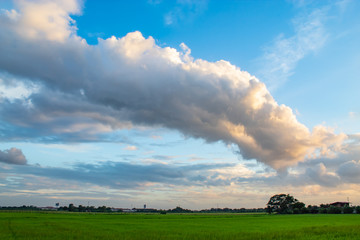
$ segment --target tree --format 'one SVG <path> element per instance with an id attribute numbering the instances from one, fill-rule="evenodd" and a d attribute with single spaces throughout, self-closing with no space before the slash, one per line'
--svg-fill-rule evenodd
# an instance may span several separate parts
<path id="1" fill-rule="evenodd" d="M 342 209 L 338 207 L 333 206 L 329 206 L 331 207 L 327 208 L 327 213 L 332 214 L 340 214 L 342 211 Z"/>
<path id="2" fill-rule="evenodd" d="M 356 206 L 355 209 L 357 214 L 360 214 L 360 206 Z"/>
<path id="3" fill-rule="evenodd" d="M 68 211 L 72 211 L 70 212 L 75 211 L 75 207 L 74 204 L 70 203 L 72 204 L 69 204 L 68 209 Z"/>
<path id="4" fill-rule="evenodd" d="M 300 202 L 292 196 L 288 194 L 278 194 L 273 196 L 272 196 L 267 204 L 267 211 L 270 213 L 274 211 L 278 213 L 286 214 L 287 213 L 292 213 L 294 208 L 300 209 L 306 205 Z"/>
<path id="5" fill-rule="evenodd" d="M 354 212 L 354 208 L 349 206 L 345 206 L 343 209 L 343 212 L 346 214 L 350 214 Z"/>
<path id="6" fill-rule="evenodd" d="M 305 204 L 301 202 L 300 202 L 295 199 L 297 202 L 294 202 L 292 205 L 293 208 L 298 208 L 299 210 L 305 207 Z"/>

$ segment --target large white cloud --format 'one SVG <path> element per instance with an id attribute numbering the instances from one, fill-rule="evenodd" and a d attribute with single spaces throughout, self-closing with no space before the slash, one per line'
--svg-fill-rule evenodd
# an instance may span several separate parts
<path id="1" fill-rule="evenodd" d="M 333 131 L 322 126 L 315 127 L 312 132 L 298 121 L 290 108 L 275 101 L 264 84 L 255 77 L 224 60 L 210 62 L 200 59 L 193 60 L 187 47 L 182 45 L 184 52 L 180 52 L 175 49 L 156 45 L 152 37 L 144 38 L 140 32 L 132 32 L 121 38 L 99 39 L 98 45 L 88 45 L 85 40 L 76 35 L 76 29 L 69 14 L 79 13 L 81 8 L 79 3 L 73 0 L 66 1 L 18 1 L 17 10 L 5 10 L 0 16 L 0 71 L 23 77 L 42 86 L 38 93 L 29 96 L 28 105 L 6 101 L 2 103 L 2 121 L 17 127 L 31 128 L 40 124 L 48 128 L 44 133 L 83 132 L 78 137 L 85 135 L 94 128 L 76 128 L 84 123 L 96 124 L 98 132 L 115 130 L 130 125 L 127 123 L 166 127 L 178 130 L 186 135 L 197 138 L 202 138 L 209 142 L 220 141 L 238 146 L 243 157 L 247 159 L 256 159 L 277 169 L 285 168 L 309 157 L 331 154 L 339 150 L 346 135 L 342 134 L 336 135 Z M 58 121 L 65 117 L 75 119 L 78 124 L 69 129 L 66 121 Z M 20 108 L 32 121 L 13 117 L 18 113 Z M 58 102 L 49 108 L 48 102 Z"/>

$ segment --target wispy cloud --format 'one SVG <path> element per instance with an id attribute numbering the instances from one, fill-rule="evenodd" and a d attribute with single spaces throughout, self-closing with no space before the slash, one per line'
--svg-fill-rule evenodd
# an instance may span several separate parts
<path id="1" fill-rule="evenodd" d="M 309 54 L 313 53 L 322 48 L 328 39 L 328 33 L 325 26 L 327 19 L 328 7 L 314 10 L 309 14 L 293 19 L 294 30 L 295 34 L 292 36 L 286 36 L 283 34 L 278 35 L 277 37 L 270 46 L 264 48 L 264 55 L 256 60 L 256 62 L 260 69 L 258 75 L 258 77 L 264 81 L 271 90 L 273 90 L 284 84 L 293 73 L 298 62 Z"/>
<path id="2" fill-rule="evenodd" d="M 172 25 L 180 23 L 178 22 L 188 21 L 193 19 L 207 9 L 208 0 L 178 0 L 177 3 L 174 8 L 167 13 L 166 13 L 164 17 L 164 21 L 166 25 Z"/>

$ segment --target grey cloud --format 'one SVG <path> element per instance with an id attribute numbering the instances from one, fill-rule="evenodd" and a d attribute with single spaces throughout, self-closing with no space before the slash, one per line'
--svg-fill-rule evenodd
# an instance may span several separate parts
<path id="1" fill-rule="evenodd" d="M 353 160 L 351 161 L 346 162 L 339 166 L 339 168 L 337 171 L 337 173 L 344 181 L 352 183 L 360 183 L 360 162 L 358 161 Z"/>
<path id="2" fill-rule="evenodd" d="M 140 187 L 147 183 L 160 183 L 181 186 L 208 186 L 229 185 L 228 181 L 211 177 L 216 173 L 210 172 L 212 170 L 235 166 L 232 164 L 199 164 L 184 166 L 169 165 L 161 164 L 133 164 L 125 162 L 103 162 L 98 164 L 78 164 L 68 168 L 43 167 L 34 165 L 15 169 L 18 174 L 28 174 L 36 176 L 46 177 L 52 179 L 59 179 L 87 183 L 102 186 L 107 186 L 114 189 L 133 188 Z"/>
<path id="3" fill-rule="evenodd" d="M 25 165 L 27 164 L 27 160 L 26 158 L 20 149 L 15 148 L 11 148 L 3 151 L 0 150 L 0 162 L 6 163 L 8 164 Z"/>
<path id="4" fill-rule="evenodd" d="M 92 46 L 76 35 L 75 29 L 68 26 L 69 16 L 64 16 L 63 11 L 43 11 L 36 13 L 35 8 L 30 11 L 27 5 L 20 5 L 17 12 L 10 12 L 0 15 L 0 71 L 25 78 L 42 86 L 40 92 L 32 94 L 27 101 L 32 104 L 3 102 L 0 121 L 12 127 L 13 131 L 7 131 L 1 139 L 15 139 L 24 132 L 23 138 L 31 138 L 31 134 L 40 134 L 36 138 L 70 141 L 103 141 L 102 134 L 126 127 L 131 127 L 131 124 L 170 128 L 180 131 L 186 136 L 204 139 L 209 142 L 221 141 L 227 144 L 235 143 L 239 148 L 241 155 L 246 159 L 255 159 L 277 169 L 282 169 L 301 161 L 308 155 L 320 149 L 323 152 L 337 151 L 346 137 L 343 133 L 338 135 L 322 126 L 315 127 L 312 132 L 298 121 L 290 108 L 277 103 L 270 94 L 265 85 L 253 76 L 226 61 L 210 62 L 200 59 L 192 60 L 189 49 L 183 44 L 184 53 L 168 47 L 163 48 L 156 45 L 152 37 L 144 38 L 140 32 L 129 33 L 122 38 L 99 39 L 99 44 Z M 36 14 L 45 22 L 49 19 L 40 14 L 50 13 L 57 17 L 58 24 L 49 30 L 46 24 L 33 24 L 25 18 L 30 14 Z M 69 1 L 69 6 L 64 7 L 61 1 L 55 1 L 59 8 L 70 14 L 78 9 L 75 1 Z M 43 8 L 40 2 L 34 1 L 30 3 Z"/>
<path id="5" fill-rule="evenodd" d="M 108 107 L 89 103 L 79 96 L 46 89 L 37 93 L 32 94 L 30 98 L 25 100 L 3 101 L 1 104 L 0 112 L 2 123 L 0 126 L 3 134 L 0 135 L 0 139 L 4 141 L 14 141 L 32 139 L 36 141 L 51 142 L 64 142 L 108 141 L 103 135 L 107 133 L 111 132 L 115 129 L 119 129 L 131 126 L 130 122 L 120 122 L 116 119 L 121 118 L 121 114 Z M 123 142 L 129 142 L 127 138 L 117 136 L 116 141 Z M 115 141 L 113 138 L 108 140 Z"/>
<path id="6" fill-rule="evenodd" d="M 288 186 L 301 187 L 309 185 L 319 185 L 325 187 L 333 187 L 337 186 L 346 182 L 346 180 L 336 172 L 330 171 L 326 167 L 323 163 L 319 163 L 313 166 L 301 167 L 297 168 L 298 173 L 288 172 L 283 172 L 279 173 L 269 176 L 262 176 L 261 172 L 251 177 L 247 178 L 240 177 L 235 179 L 234 181 L 240 184 L 245 183 L 254 183 L 270 187 L 277 186 Z"/>
<path id="7" fill-rule="evenodd" d="M 153 155 L 152 158 L 159 160 L 171 160 L 175 158 L 174 156 L 159 155 Z"/>
<path id="8" fill-rule="evenodd" d="M 341 180 L 339 176 L 338 176 L 334 173 L 329 173 L 326 168 L 324 164 L 321 163 L 312 168 L 308 168 L 305 173 L 305 176 L 309 178 L 310 179 L 309 183 L 315 183 L 324 186 L 330 187 L 335 186 L 341 183 Z"/>

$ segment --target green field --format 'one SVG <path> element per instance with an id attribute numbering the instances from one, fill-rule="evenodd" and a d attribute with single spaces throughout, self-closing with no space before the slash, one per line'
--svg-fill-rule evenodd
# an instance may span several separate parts
<path id="1" fill-rule="evenodd" d="M 339 214 L 335 215 L 327 214 L 288 215 L 244 214 L 169 214 L 165 215 L 155 214 L 105 214 L 69 213 L 23 212 L 0 212 L 0 239 L 128 239 L 212 239 L 360 239 L 360 214 Z"/>

